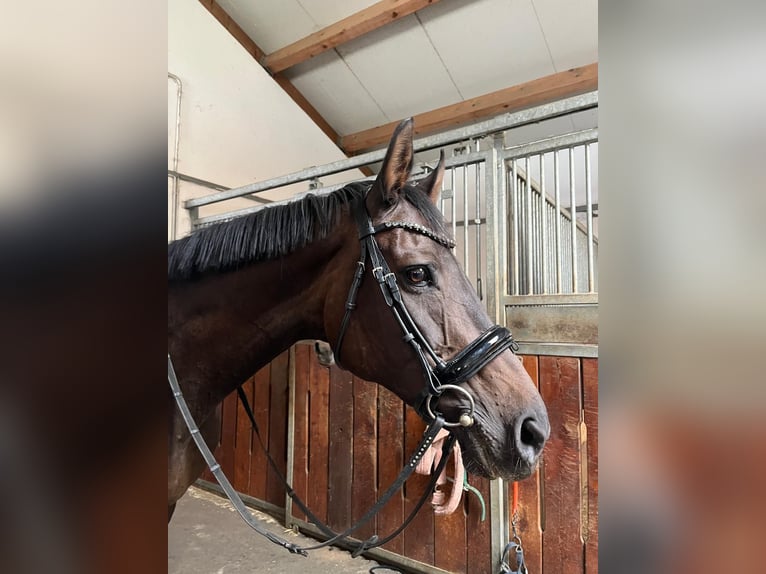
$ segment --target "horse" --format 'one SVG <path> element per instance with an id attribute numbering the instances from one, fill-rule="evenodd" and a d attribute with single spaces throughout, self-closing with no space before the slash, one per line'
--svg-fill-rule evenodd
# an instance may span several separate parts
<path id="1" fill-rule="evenodd" d="M 427 418 L 439 413 L 458 439 L 467 471 L 487 478 L 522 479 L 533 473 L 550 430 L 545 404 L 517 356 L 507 350 L 513 342 L 508 330 L 493 325 L 451 249 L 455 245 L 437 205 L 445 169 L 443 151 L 436 168 L 416 184 L 409 181 L 414 159 L 412 119 L 401 122 L 393 133 L 379 174 L 374 182 L 356 182 L 326 194 L 309 195 L 196 231 L 168 245 L 168 347 L 183 394 L 207 444 L 213 449 L 219 441 L 221 402 L 246 379 L 300 339 L 326 340 L 332 347 L 337 363 L 359 377 L 383 385 Z M 204 463 L 169 393 L 168 476 L 168 521 L 180 497 L 203 472 Z M 427 379 L 435 364 L 461 385 L 433 386 Z M 371 269 L 365 265 L 365 254 L 376 250 L 378 263 Z M 391 297 L 401 300 L 398 312 L 392 312 Z"/>

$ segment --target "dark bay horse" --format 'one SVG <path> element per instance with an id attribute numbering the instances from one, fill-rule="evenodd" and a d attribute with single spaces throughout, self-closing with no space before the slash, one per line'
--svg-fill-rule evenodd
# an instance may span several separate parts
<path id="1" fill-rule="evenodd" d="M 448 361 L 493 325 L 451 250 L 447 227 L 436 205 L 444 172 L 443 154 L 437 168 L 417 184 L 408 183 L 413 157 L 413 122 L 405 119 L 395 131 L 376 182 L 351 184 L 335 192 L 268 207 L 250 215 L 203 229 L 168 245 L 168 349 L 189 407 L 211 449 L 219 442 L 221 401 L 251 375 L 301 338 L 329 341 L 343 367 L 362 378 L 380 383 L 415 408 L 419 404 L 424 386 L 423 362 L 407 343 L 368 266 L 361 278 L 354 312 L 345 321 L 347 297 L 359 265 L 360 252 L 359 209 L 373 226 L 389 227 L 375 237 L 415 325 L 438 359 Z M 465 411 L 466 391 L 474 400 L 472 425 L 451 427 L 460 442 L 467 471 L 489 478 L 523 479 L 533 471 L 550 430 L 545 406 L 520 361 L 510 352 L 501 352 L 461 385 L 465 392 L 443 391 L 432 407 L 453 422 Z M 168 478 L 169 518 L 178 500 L 205 467 L 169 393 L 170 408 Z M 342 342 L 342 357 L 338 353 L 339 336 Z"/>

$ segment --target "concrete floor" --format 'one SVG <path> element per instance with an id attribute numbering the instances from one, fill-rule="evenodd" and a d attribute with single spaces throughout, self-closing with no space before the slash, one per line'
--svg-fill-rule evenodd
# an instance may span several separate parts
<path id="1" fill-rule="evenodd" d="M 367 574 L 370 568 L 379 563 L 361 558 L 352 558 L 348 552 L 332 547 L 310 552 L 308 558 L 292 554 L 259 535 L 245 523 L 226 499 L 193 486 L 178 503 L 173 517 L 168 528 L 168 574 L 229 574 L 262 573 L 289 574 L 322 573 L 345 574 Z M 274 519 L 266 514 L 251 510 L 266 528 L 280 536 L 301 545 L 310 545 L 317 542 L 313 539 L 288 531 Z M 375 574 L 384 574 L 398 571 L 381 568 Z"/>

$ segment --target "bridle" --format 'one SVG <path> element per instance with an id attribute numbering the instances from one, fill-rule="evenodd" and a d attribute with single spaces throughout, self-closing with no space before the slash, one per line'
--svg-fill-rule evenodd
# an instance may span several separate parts
<path id="1" fill-rule="evenodd" d="M 434 350 L 417 326 L 405 305 L 395 275 L 390 269 L 375 238 L 376 234 L 398 228 L 425 236 L 448 249 L 454 248 L 455 242 L 434 232 L 419 224 L 400 221 L 387 221 L 374 226 L 366 207 L 366 194 L 350 207 L 358 229 L 361 252 L 346 302 L 337 342 L 333 350 L 336 362 L 340 366 L 342 346 L 356 302 L 358 291 L 365 275 L 367 261 L 369 257 L 372 275 L 378 283 L 386 303 L 391 310 L 404 335 L 403 340 L 413 348 L 422 370 L 425 384 L 416 401 L 415 409 L 426 422 L 431 423 L 441 414 L 434 410 L 433 403 L 447 390 L 454 391 L 466 399 L 468 406 L 456 422 L 444 422 L 444 427 L 471 426 L 474 422 L 475 403 L 471 394 L 461 386 L 488 364 L 506 350 L 518 351 L 518 346 L 507 328 L 497 325 L 490 327 L 448 361 L 444 361 Z"/>

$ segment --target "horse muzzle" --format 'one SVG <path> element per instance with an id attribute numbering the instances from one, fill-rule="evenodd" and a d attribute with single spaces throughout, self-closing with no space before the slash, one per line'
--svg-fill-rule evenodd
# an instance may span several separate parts
<path id="1" fill-rule="evenodd" d="M 542 451 L 550 433 L 550 428 L 546 417 L 541 417 L 533 412 L 526 412 L 515 418 L 511 424 L 500 426 L 485 421 L 481 413 L 477 413 L 477 422 L 473 427 L 455 429 L 455 433 L 461 445 L 465 467 L 470 472 L 491 479 L 499 477 L 508 480 L 521 480 L 532 474 L 536 468 Z"/>

